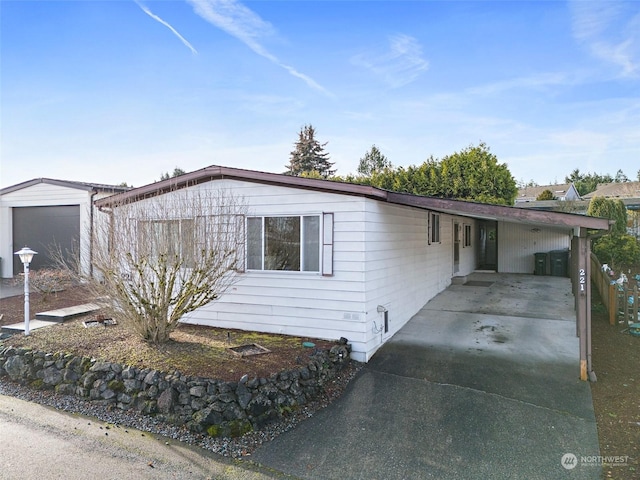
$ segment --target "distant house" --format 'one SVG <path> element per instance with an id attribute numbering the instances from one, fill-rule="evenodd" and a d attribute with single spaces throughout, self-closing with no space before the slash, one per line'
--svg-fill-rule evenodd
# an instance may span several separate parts
<path id="1" fill-rule="evenodd" d="M 564 213 L 540 211 L 391 192 L 368 186 L 214 166 L 94 201 L 97 206 L 106 210 L 117 208 L 119 204 L 134 202 L 143 208 L 152 197 L 201 192 L 230 191 L 242 197 L 247 206 L 245 248 L 247 260 L 239 282 L 221 298 L 185 316 L 182 321 L 195 324 L 331 339 L 346 337 L 351 343 L 355 360 L 366 361 L 428 301 L 455 281 L 463 282 L 465 276 L 477 270 L 530 274 L 535 270 L 535 253 L 561 249 L 572 249 L 572 277 L 578 282 L 579 271 L 583 285 L 589 285 L 589 247 L 588 230 L 608 230 L 608 220 Z M 279 242 L 286 237 L 286 251 L 299 250 L 300 261 L 286 264 L 277 261 L 277 245 L 267 250 L 265 245 Z M 589 320 L 586 308 L 580 307 L 580 321 L 585 326 Z M 203 217 L 188 219 L 178 211 L 175 220 L 206 221 Z M 587 288 L 577 301 L 587 301 Z M 286 234 L 277 232 L 282 224 L 288 228 Z M 182 243 L 195 241 L 190 237 L 182 239 Z"/>
<path id="2" fill-rule="evenodd" d="M 640 182 L 612 182 L 614 183 L 600 184 L 597 186 L 596 190 L 585 195 L 584 198 L 589 200 L 595 197 L 603 197 L 613 199 L 621 199 L 625 205 L 629 209 L 635 210 L 640 209 Z"/>
<path id="3" fill-rule="evenodd" d="M 92 207 L 93 201 L 117 193 L 124 192 L 130 188 L 98 184 L 42 178 L 38 178 L 0 189 L 0 239 L 1 277 L 8 278 L 22 272 L 23 268 L 18 257 L 13 253 L 26 245 L 37 252 L 30 266 L 33 270 L 53 265 L 52 250 L 59 247 L 64 251 L 80 251 L 82 264 L 89 269 L 90 249 L 89 233 L 94 211 Z"/>
<path id="4" fill-rule="evenodd" d="M 595 197 L 604 197 L 610 199 L 621 200 L 625 205 L 629 215 L 630 225 L 628 228 L 629 233 L 640 239 L 640 182 L 612 182 L 614 183 L 600 184 L 594 192 L 584 195 L 584 199 L 589 201 Z"/>
<path id="5" fill-rule="evenodd" d="M 580 195 L 572 182 L 571 184 L 564 184 L 540 186 L 530 186 L 519 189 L 515 202 L 515 204 L 524 203 L 536 202 L 540 194 L 545 191 L 548 190 L 552 192 L 556 201 L 563 201 L 580 200 Z"/>

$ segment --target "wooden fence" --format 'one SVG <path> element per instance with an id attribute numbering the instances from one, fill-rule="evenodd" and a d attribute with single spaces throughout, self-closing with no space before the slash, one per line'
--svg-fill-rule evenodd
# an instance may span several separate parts
<path id="1" fill-rule="evenodd" d="M 613 325 L 618 321 L 629 323 L 635 323 L 640 322 L 638 314 L 640 303 L 640 298 L 638 285 L 638 281 L 632 278 L 622 286 L 612 281 L 612 279 L 607 273 L 603 271 L 602 266 L 594 254 L 591 252 L 591 278 L 592 282 L 597 289 L 604 304 L 608 311 L 610 324 Z"/>

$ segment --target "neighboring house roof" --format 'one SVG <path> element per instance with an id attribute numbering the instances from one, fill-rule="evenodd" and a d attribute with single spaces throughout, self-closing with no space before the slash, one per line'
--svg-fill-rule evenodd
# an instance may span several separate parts
<path id="1" fill-rule="evenodd" d="M 558 200 L 562 200 L 569 199 L 569 200 L 580 199 L 580 195 L 572 182 L 571 184 L 563 184 L 540 186 L 529 186 L 518 190 L 518 192 L 515 203 L 530 202 L 534 202 L 543 191 L 550 190 Z"/>
<path id="2" fill-rule="evenodd" d="M 609 220 L 601 218 L 557 212 L 532 210 L 503 206 L 393 192 L 370 186 L 247 170 L 218 166 L 210 166 L 199 170 L 137 188 L 96 201 L 98 207 L 117 207 L 119 203 L 136 201 L 170 192 L 179 189 L 218 179 L 229 179 L 305 189 L 345 195 L 352 195 L 370 198 L 384 202 L 481 219 L 513 221 L 524 223 L 605 230 L 609 229 Z"/>
<path id="3" fill-rule="evenodd" d="M 89 191 L 95 191 L 109 193 L 119 193 L 131 190 L 131 187 L 126 187 L 84 182 L 60 180 L 45 178 L 37 178 L 0 189 L 0 194 L 6 194 L 38 184 L 42 183 L 71 188 Z"/>
<path id="4" fill-rule="evenodd" d="M 585 195 L 584 198 L 602 197 L 611 198 L 640 198 L 640 182 L 612 182 L 614 183 L 599 184 L 596 190 Z"/>
<path id="5" fill-rule="evenodd" d="M 628 210 L 640 210 L 640 182 L 612 182 L 614 183 L 600 184 L 595 191 L 585 195 L 585 199 L 589 200 L 595 197 L 604 197 L 610 199 L 614 199 L 621 200 L 625 205 Z"/>

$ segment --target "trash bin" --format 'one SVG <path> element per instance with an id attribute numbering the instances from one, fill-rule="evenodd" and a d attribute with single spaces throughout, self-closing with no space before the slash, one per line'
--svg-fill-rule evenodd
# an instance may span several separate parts
<path id="1" fill-rule="evenodd" d="M 534 275 L 547 275 L 547 264 L 548 254 L 545 252 L 539 252 L 534 254 L 535 256 L 535 264 Z"/>
<path id="2" fill-rule="evenodd" d="M 550 274 L 553 276 L 557 276 L 568 277 L 568 270 L 569 250 L 555 250 L 548 253 L 549 254 Z"/>

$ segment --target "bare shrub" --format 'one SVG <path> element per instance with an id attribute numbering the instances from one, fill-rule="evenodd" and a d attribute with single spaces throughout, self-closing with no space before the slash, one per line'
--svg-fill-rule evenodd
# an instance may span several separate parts
<path id="1" fill-rule="evenodd" d="M 93 227 L 92 274 L 84 279 L 95 295 L 105 299 L 113 316 L 132 329 L 146 341 L 157 344 L 166 342 L 184 315 L 217 299 L 235 282 L 244 266 L 244 232 L 246 207 L 242 199 L 225 190 L 205 190 L 199 187 L 190 187 L 141 200 L 116 203 L 97 214 Z M 80 272 L 77 267 L 70 271 Z"/>
<path id="2" fill-rule="evenodd" d="M 73 275 L 66 269 L 45 269 L 31 270 L 29 273 L 29 286 L 38 292 L 42 294 L 45 300 L 52 294 L 63 290 L 69 287 L 73 282 Z M 21 274 L 14 278 L 17 285 L 24 285 L 24 274 Z"/>

